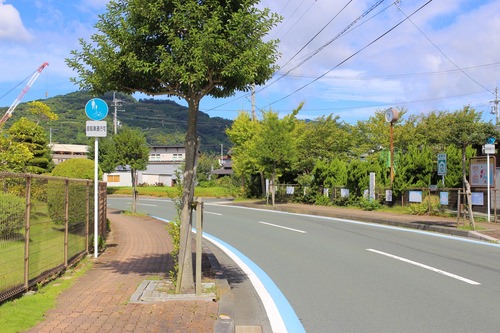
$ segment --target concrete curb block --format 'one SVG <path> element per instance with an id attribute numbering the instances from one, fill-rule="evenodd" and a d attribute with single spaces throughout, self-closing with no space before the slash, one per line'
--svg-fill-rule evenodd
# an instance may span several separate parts
<path id="1" fill-rule="evenodd" d="M 235 328 L 234 321 L 230 314 L 231 310 L 227 303 L 231 301 L 226 299 L 231 296 L 230 292 L 231 288 L 225 276 L 217 259 L 207 246 L 203 246 L 203 252 L 206 253 L 209 260 L 212 268 L 215 272 L 216 294 L 219 304 L 219 311 L 217 319 L 214 326 L 214 333 L 235 333 Z"/>

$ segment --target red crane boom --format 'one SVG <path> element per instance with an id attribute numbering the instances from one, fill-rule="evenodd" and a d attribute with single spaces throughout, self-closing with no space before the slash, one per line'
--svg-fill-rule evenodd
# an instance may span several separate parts
<path id="1" fill-rule="evenodd" d="M 34 73 L 26 85 L 16 99 L 12 104 L 7 111 L 0 120 L 0 126 L 2 125 L 11 117 L 14 110 L 20 102 L 24 96 L 29 90 L 38 77 L 46 66 L 48 66 L 48 62 L 44 62 Z"/>

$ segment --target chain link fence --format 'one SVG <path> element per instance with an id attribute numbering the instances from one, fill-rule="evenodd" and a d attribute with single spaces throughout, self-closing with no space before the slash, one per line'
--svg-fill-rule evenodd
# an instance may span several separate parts
<path id="1" fill-rule="evenodd" d="M 89 180 L 73 179 L 25 174 L 0 173 L 0 302 L 24 292 L 53 275 L 62 272 L 92 250 L 88 247 L 93 245 L 94 211 L 94 190 L 93 181 Z M 99 183 L 99 237 L 105 238 L 107 229 L 106 222 L 106 183 Z"/>

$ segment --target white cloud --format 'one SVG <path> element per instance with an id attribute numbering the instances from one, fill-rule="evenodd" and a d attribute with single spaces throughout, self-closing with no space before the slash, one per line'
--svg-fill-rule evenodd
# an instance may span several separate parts
<path id="1" fill-rule="evenodd" d="M 30 41 L 32 37 L 28 30 L 24 26 L 18 11 L 13 5 L 7 4 L 6 5 L 5 0 L 0 0 L 0 39 L 19 41 Z"/>

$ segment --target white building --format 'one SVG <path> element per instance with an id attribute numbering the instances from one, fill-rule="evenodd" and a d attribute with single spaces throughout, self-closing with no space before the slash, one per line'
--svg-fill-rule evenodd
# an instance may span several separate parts
<path id="1" fill-rule="evenodd" d="M 155 146 L 151 147 L 148 164 L 146 170 L 138 171 L 138 176 L 137 183 L 142 184 L 162 186 L 174 186 L 176 181 L 176 171 L 182 172 L 181 171 L 185 161 L 185 149 L 183 145 L 178 145 L 174 146 Z M 120 165 L 113 173 L 105 174 L 103 176 L 103 180 L 107 182 L 109 186 L 132 186 L 131 174 L 128 166 L 124 167 Z"/>
<path id="2" fill-rule="evenodd" d="M 88 151 L 88 145 L 64 144 L 51 144 L 50 146 L 52 154 L 52 160 L 56 165 L 61 163 L 69 159 L 76 158 L 86 158 Z"/>

